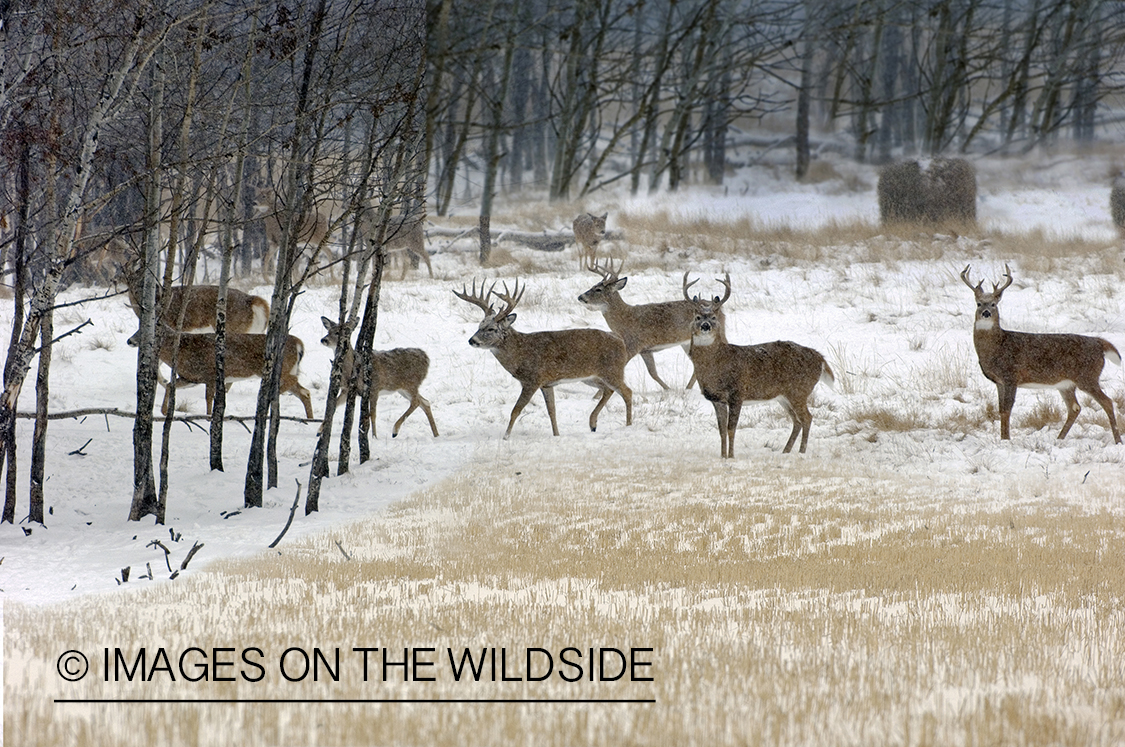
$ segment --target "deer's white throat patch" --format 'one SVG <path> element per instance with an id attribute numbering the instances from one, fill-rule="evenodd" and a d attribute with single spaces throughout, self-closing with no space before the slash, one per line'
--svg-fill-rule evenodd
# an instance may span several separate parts
<path id="1" fill-rule="evenodd" d="M 991 318 L 981 318 L 976 321 L 975 325 L 975 329 L 985 331 L 992 330 L 995 326 L 995 319 Z"/>

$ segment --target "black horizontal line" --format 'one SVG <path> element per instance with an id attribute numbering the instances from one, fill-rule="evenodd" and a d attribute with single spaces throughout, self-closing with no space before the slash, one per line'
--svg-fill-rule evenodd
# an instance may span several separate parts
<path id="1" fill-rule="evenodd" d="M 53 699 L 55 704 L 267 704 L 271 703 L 286 704 L 391 704 L 395 703 L 416 704 L 622 704 L 656 704 L 656 699 L 522 699 L 475 699 L 471 698 L 427 699 L 273 699 L 235 698 L 233 699 Z"/>

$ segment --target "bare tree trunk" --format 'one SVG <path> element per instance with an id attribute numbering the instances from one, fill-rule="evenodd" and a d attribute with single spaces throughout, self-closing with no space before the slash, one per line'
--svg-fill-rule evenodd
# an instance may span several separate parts
<path id="1" fill-rule="evenodd" d="M 487 135 L 484 155 L 485 175 L 482 193 L 480 220 L 480 246 L 479 261 L 482 266 L 487 264 L 491 251 L 490 226 L 490 218 L 496 183 L 496 175 L 500 158 L 499 142 L 503 124 L 503 109 L 507 96 L 515 45 L 514 35 L 509 34 L 500 73 L 500 81 L 493 93 L 491 111 L 491 126 Z M 492 78 L 491 72 L 488 77 Z"/>
<path id="2" fill-rule="evenodd" d="M 163 88 L 164 82 L 163 61 L 158 59 L 154 65 L 150 114 L 145 209 L 145 242 L 137 373 L 137 405 L 133 436 L 134 454 L 134 485 L 129 520 L 136 521 L 147 515 L 155 515 L 157 523 L 163 523 L 163 508 L 159 502 L 153 469 L 153 407 L 155 400 L 156 372 L 159 364 L 155 342 L 157 313 L 156 304 L 156 290 L 160 253 L 159 209 L 160 197 Z M 175 369 L 170 374 L 169 386 L 175 383 Z M 168 261 L 174 261 L 170 251 Z"/>
<path id="3" fill-rule="evenodd" d="M 42 524 L 44 520 L 44 491 L 48 405 L 49 395 L 49 373 L 52 356 L 53 318 L 53 309 L 48 308 L 44 314 L 41 321 L 39 363 L 36 382 L 36 414 L 33 439 L 30 484 L 29 511 L 29 520 Z"/>
<path id="4" fill-rule="evenodd" d="M 11 379 L 14 360 L 12 353 L 18 349 L 24 323 L 24 309 L 26 269 L 26 258 L 29 228 L 28 223 L 30 211 L 30 172 L 31 146 L 25 132 L 21 127 L 20 156 L 17 177 L 17 223 L 15 228 L 13 266 L 13 321 L 4 373 L 4 387 L 7 392 Z M 5 502 L 0 522 L 14 523 L 16 500 L 17 476 L 16 419 L 12 417 L 5 421 L 0 437 L 4 441 L 0 450 L 0 460 L 6 460 Z"/>

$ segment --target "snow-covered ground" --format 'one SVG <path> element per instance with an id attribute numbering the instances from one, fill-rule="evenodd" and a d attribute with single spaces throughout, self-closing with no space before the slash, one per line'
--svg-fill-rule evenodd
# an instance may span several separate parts
<path id="1" fill-rule="evenodd" d="M 676 299 L 683 269 L 701 275 L 701 288 L 729 270 L 734 293 L 726 308 L 729 340 L 738 344 L 786 338 L 821 350 L 837 373 L 837 389 L 816 389 L 808 454 L 791 456 L 794 471 L 806 460 L 824 462 L 843 473 L 896 475 L 913 484 L 932 484 L 935 504 L 952 493 L 998 504 L 1036 500 L 1045 492 L 1081 511 L 1125 512 L 1125 446 L 1114 445 L 1099 407 L 1088 404 L 1066 441 L 1055 441 L 1062 417 L 1057 393 L 1020 390 L 1010 442 L 1000 443 L 997 425 L 984 417 L 997 392 L 978 370 L 971 340 L 973 298 L 957 274 L 970 261 L 974 277 L 997 281 L 1009 262 L 1015 279 L 1000 308 L 1006 328 L 1102 335 L 1125 351 L 1125 269 L 1120 251 L 1105 249 L 1064 261 L 1002 255 L 986 242 L 941 235 L 917 240 L 935 245 L 916 260 L 845 244 L 821 255 L 832 259 L 779 261 L 681 246 L 683 267 L 638 261 L 622 297 L 631 303 Z M 614 396 L 592 435 L 585 426 L 593 390 L 580 385 L 558 387 L 559 437 L 553 440 L 541 396 L 532 400 L 508 442 L 500 440 L 520 387 L 490 354 L 467 346 L 481 312 L 450 293 L 475 277 L 527 282 L 516 328 L 526 331 L 583 326 L 606 328 L 603 318 L 575 301 L 593 277 L 574 270 L 573 251 L 543 256 L 512 246 L 513 264 L 481 271 L 470 252 L 453 247 L 434 256 L 435 281 L 416 274 L 384 286 L 376 345 L 422 347 L 432 361 L 422 392 L 431 402 L 442 436 L 433 439 L 421 412 L 415 412 L 394 441 L 388 435 L 406 400 L 390 393 L 381 399 L 372 461 L 324 484 L 319 513 L 306 517 L 299 511 L 288 539 L 368 514 L 473 462 L 573 452 L 577 464 L 604 449 L 642 461 L 656 452 L 669 459 L 669 444 L 684 443 L 683 459 L 719 459 L 714 415 L 697 390 L 683 391 L 692 367 L 678 348 L 656 354 L 658 370 L 676 389 L 663 393 L 634 358 L 626 373 L 635 394 L 634 426 L 626 429 L 622 401 Z M 122 567 L 131 567 L 130 588 L 169 577 L 159 539 L 177 567 L 195 541 L 205 543 L 188 571 L 216 558 L 259 552 L 281 532 L 299 481 L 307 484 L 316 426 L 284 422 L 279 450 L 280 487 L 267 493 L 263 509 L 242 509 L 242 488 L 249 434 L 235 423 L 226 425 L 226 473 L 209 472 L 206 431 L 174 425 L 166 526 L 127 522 L 132 482 L 132 434 L 129 420 L 93 416 L 49 423 L 46 525 L 0 525 L 0 600 L 46 603 L 117 588 Z M 726 188 L 607 201 L 611 215 L 655 213 L 733 222 L 751 215 L 760 225 L 811 228 L 834 222 L 877 221 L 873 170 L 840 163 L 840 177 L 799 186 L 779 170 L 752 168 L 733 177 Z M 1108 210 L 1108 159 L 1059 157 L 1035 168 L 1016 161 L 981 162 L 979 214 L 983 228 L 1108 243 L 1115 237 Z M 134 406 L 135 351 L 124 344 L 136 321 L 119 297 L 63 311 L 55 321 L 57 332 L 90 316 L 95 325 L 57 345 L 51 379 L 51 410 Z M 336 316 L 335 290 L 317 286 L 299 298 L 291 331 L 306 343 L 301 379 L 312 390 L 316 414 L 323 413 L 331 351 L 319 345 L 322 315 Z M 735 459 L 751 461 L 779 452 L 789 432 L 789 421 L 775 403 L 746 406 Z M 19 423 L 20 481 L 18 514 L 25 517 L 31 422 Z M 229 392 L 228 413 L 252 414 L 258 382 L 244 381 Z M 1102 386 L 1121 409 L 1125 396 L 1123 369 L 1107 364 Z M 179 400 L 189 413 L 204 412 L 203 389 L 181 390 Z M 1060 412 L 1038 431 L 1021 419 L 1050 404 Z M 34 410 L 33 374 L 21 395 L 20 411 Z M 632 243 L 626 251 L 638 260 L 656 248 Z M 0 303 L 0 330 L 11 324 L 11 303 Z M 283 412 L 300 416 L 300 402 L 284 395 Z"/>

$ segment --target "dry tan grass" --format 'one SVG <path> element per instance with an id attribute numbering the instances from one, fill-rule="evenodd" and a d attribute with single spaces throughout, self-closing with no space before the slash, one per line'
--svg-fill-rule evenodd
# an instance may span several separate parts
<path id="1" fill-rule="evenodd" d="M 985 512 L 933 488 L 877 476 L 843 477 L 809 463 L 799 471 L 761 470 L 751 464 L 669 460 L 584 468 L 582 491 L 574 490 L 569 464 L 504 465 L 454 478 L 380 516 L 252 560 L 223 562 L 185 580 L 137 594 L 94 598 L 43 609 L 6 605 L 5 741 L 9 744 L 518 744 L 1087 744 L 1113 744 L 1125 739 L 1125 604 L 1125 520 L 1119 515 L 1085 515 L 1050 504 Z M 66 647 L 89 652 L 98 675 L 102 647 L 260 646 L 274 658 L 286 647 L 388 647 L 400 661 L 403 647 L 507 647 L 521 662 L 525 648 L 652 647 L 652 682 L 455 682 L 435 666 L 438 682 L 401 682 L 401 667 L 364 684 L 355 656 L 345 656 L 341 681 L 287 683 L 272 666 L 262 683 L 102 682 L 99 675 L 71 686 L 55 674 L 55 660 Z M 51 698 L 237 698 L 655 698 L 656 704 L 429 704 L 61 705 Z"/>

